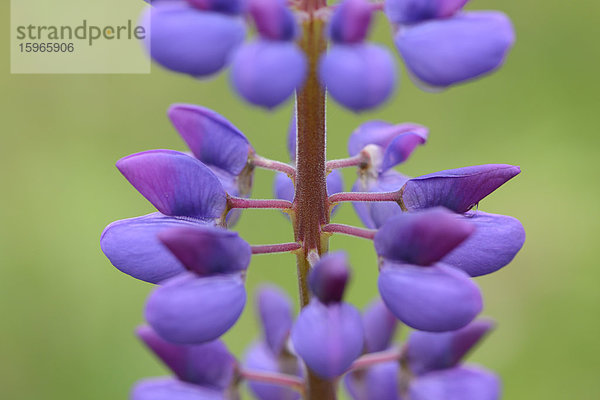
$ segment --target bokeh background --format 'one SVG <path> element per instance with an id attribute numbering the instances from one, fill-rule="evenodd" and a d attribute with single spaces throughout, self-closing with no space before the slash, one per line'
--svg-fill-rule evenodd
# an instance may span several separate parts
<path id="1" fill-rule="evenodd" d="M 8 28 L 3 31 L 0 79 L 0 178 L 0 399 L 124 399 L 132 383 L 141 377 L 164 374 L 164 368 L 133 338 L 132 329 L 142 322 L 142 306 L 151 287 L 116 271 L 99 250 L 99 237 L 104 226 L 113 220 L 152 212 L 150 205 L 114 169 L 115 160 L 130 153 L 153 148 L 185 148 L 164 114 L 172 102 L 194 102 L 218 110 L 243 130 L 261 155 L 286 160 L 285 139 L 291 103 L 270 114 L 246 105 L 229 91 L 226 74 L 204 83 L 155 68 L 151 75 L 9 75 Z M 386 106 L 370 114 L 352 115 L 331 102 L 328 110 L 329 158 L 345 157 L 348 134 L 361 122 L 375 117 L 395 122 L 414 121 L 431 127 L 430 141 L 402 169 L 406 174 L 417 175 L 445 169 L 485 163 L 518 163 L 524 172 L 480 204 L 483 210 L 516 216 L 524 223 L 528 236 L 525 247 L 511 265 L 493 275 L 477 279 L 484 291 L 486 303 L 484 314 L 498 320 L 498 329 L 470 358 L 498 372 L 504 380 L 505 400 L 591 400 L 600 398 L 600 297 L 598 184 L 600 151 L 598 130 L 600 49 L 599 4 L 591 1 L 563 2 L 478 0 L 470 7 L 502 9 L 512 17 L 519 39 L 505 67 L 491 77 L 438 94 L 421 93 L 403 74 L 400 90 Z M 361 307 L 376 295 L 375 255 L 368 241 L 335 236 L 331 248 L 348 250 L 355 272 L 348 298 Z M 276 211 L 246 211 L 236 229 L 253 244 L 292 239 L 288 221 Z M 259 284 L 272 280 L 296 296 L 294 257 L 288 255 L 255 257 L 248 273 L 249 293 Z M 224 339 L 240 355 L 258 333 L 251 297 L 240 322 Z M 258 170 L 255 181 L 254 197 L 271 197 L 272 173 Z M 350 205 L 341 206 L 334 221 L 359 224 Z M 380 17 L 373 38 L 391 45 L 390 31 Z M 0 10 L 8 27 L 8 2 L 1 3 Z M 349 188 L 354 171 L 343 171 Z"/>

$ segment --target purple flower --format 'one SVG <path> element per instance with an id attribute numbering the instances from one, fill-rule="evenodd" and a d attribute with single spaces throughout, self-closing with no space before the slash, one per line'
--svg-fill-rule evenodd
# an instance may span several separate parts
<path id="1" fill-rule="evenodd" d="M 316 298 L 302 310 L 292 330 L 291 339 L 296 351 L 310 369 L 323 378 L 333 378 L 342 374 L 362 352 L 364 341 L 364 336 L 361 315 L 352 305 L 341 302 L 341 298 L 349 275 L 348 267 L 343 254 L 335 253 L 326 256 L 317 262 L 309 278 L 311 290 L 316 291 Z"/>
<path id="2" fill-rule="evenodd" d="M 243 19 L 234 15 L 220 11 L 230 12 L 239 7 L 240 1 L 211 1 L 212 7 L 202 10 L 185 1 L 158 1 L 146 10 L 142 18 L 142 24 L 150 34 L 144 42 L 148 52 L 154 61 L 166 68 L 176 72 L 188 74 L 197 77 L 203 77 L 211 75 L 225 67 L 234 51 L 243 41 L 246 33 L 246 29 Z M 196 5 L 201 2 L 195 1 Z"/>
<path id="3" fill-rule="evenodd" d="M 514 32 L 511 22 L 503 13 L 486 11 L 462 13 L 446 19 L 432 20 L 401 28 L 395 36 L 395 43 L 411 75 L 428 86 L 445 87 L 473 79 L 488 74 L 501 66 L 514 42 Z"/>
<path id="4" fill-rule="evenodd" d="M 235 358 L 227 349 L 224 343 L 218 340 L 198 345 L 178 345 L 165 341 L 148 326 L 140 326 L 136 332 L 138 336 L 175 375 L 181 381 L 213 389 L 224 390 L 230 386 L 235 376 L 236 362 Z"/>
<path id="5" fill-rule="evenodd" d="M 493 374 L 483 369 L 472 367 L 459 367 L 430 373 L 422 376 L 415 380 L 410 387 L 410 398 L 413 400 L 437 400 L 441 399 L 450 400 L 498 400 L 500 397 L 500 384 L 498 378 Z"/>
<path id="6" fill-rule="evenodd" d="M 279 105 L 290 97 L 303 83 L 306 77 L 307 69 L 307 63 L 305 55 L 295 43 L 296 27 L 295 17 L 282 0 L 252 0 L 250 4 L 250 10 L 257 27 L 259 38 L 243 46 L 233 58 L 231 74 L 231 83 L 239 94 L 246 100 L 253 104 L 271 109 Z"/>
<path id="7" fill-rule="evenodd" d="M 346 375 L 344 378 L 344 384 L 350 396 L 353 400 L 402 400 L 399 391 L 399 376 L 401 372 L 399 363 L 392 361 L 375 365 L 365 370 L 356 371 Z"/>
<path id="8" fill-rule="evenodd" d="M 225 394 L 220 391 L 199 386 L 180 381 L 172 378 L 152 378 L 139 381 L 133 388 L 130 396 L 130 400 L 227 400 Z"/>
<path id="9" fill-rule="evenodd" d="M 243 133 L 224 117 L 209 109 L 195 105 L 185 104 L 174 104 L 169 109 L 168 114 L 171 121 L 196 158 L 209 167 L 214 174 L 218 177 L 222 185 L 229 195 L 241 197 L 249 197 L 252 190 L 253 172 L 248 163 L 249 156 L 255 152 Z M 241 210 L 236 209 L 229 212 L 227 216 L 227 224 L 230 228 L 236 223 L 241 214 Z"/>
<path id="10" fill-rule="evenodd" d="M 367 353 L 383 351 L 389 348 L 395 334 L 397 326 L 397 320 L 387 307 L 381 300 L 377 299 L 376 301 L 372 302 L 363 314 L 363 324 L 365 336 L 365 347 Z"/>
<path id="11" fill-rule="evenodd" d="M 383 47 L 363 42 L 367 35 L 371 19 L 372 7 L 366 0 L 345 0 L 336 8 L 329 25 L 329 34 L 334 44 L 319 62 L 319 75 L 321 82 L 327 89 L 329 94 L 339 103 L 345 107 L 357 112 L 373 108 L 383 103 L 394 91 L 397 81 L 396 65 L 389 51 Z"/>
<path id="12" fill-rule="evenodd" d="M 200 277 L 192 273 L 184 273 L 166 281 L 152 292 L 146 303 L 145 312 L 145 317 L 148 322 L 161 337 L 170 342 L 180 344 L 198 344 L 207 342 L 217 339 L 235 324 L 244 308 L 246 300 L 246 294 L 243 280 L 239 274 L 222 274 Z"/>
<path id="13" fill-rule="evenodd" d="M 257 296 L 257 306 L 263 333 L 261 340 L 252 345 L 246 356 L 245 368 L 258 371 L 290 374 L 296 376 L 302 376 L 302 370 L 298 359 L 287 350 L 286 343 L 293 323 L 292 307 L 288 296 L 275 287 L 269 286 L 260 289 Z M 291 389 L 272 384 L 256 382 L 249 382 L 249 388 L 260 400 L 294 400 L 299 399 L 300 395 Z"/>
<path id="14" fill-rule="evenodd" d="M 477 320 L 466 326 L 458 330 L 449 332 L 439 333 L 416 331 L 411 333 L 406 344 L 406 356 L 410 369 L 413 374 L 420 375 L 437 370 L 451 368 L 455 367 L 474 346 L 494 328 L 494 322 L 484 319 Z"/>
<path id="15" fill-rule="evenodd" d="M 203 225 L 214 225 L 216 220 L 224 213 L 226 205 L 226 194 L 218 179 L 211 170 L 199 161 L 185 154 L 169 150 L 153 150 L 132 155 L 119 160 L 117 167 L 136 189 L 161 212 L 145 216 L 118 221 L 107 226 L 101 237 L 101 248 L 113 265 L 123 272 L 145 281 L 157 283 L 174 276 L 183 271 L 183 267 L 158 240 L 157 235 L 163 230 L 179 226 L 188 227 Z"/>
<path id="16" fill-rule="evenodd" d="M 392 313 L 404 323 L 416 329 L 437 332 L 455 330 L 467 325 L 482 310 L 482 300 L 478 287 L 471 281 L 466 273 L 437 262 L 471 235 L 474 229 L 468 222 L 458 219 L 449 211 L 439 208 L 435 208 L 423 212 L 415 213 L 403 213 L 391 219 L 379 229 L 374 240 L 376 251 L 384 259 L 379 277 L 378 284 L 382 298 Z"/>

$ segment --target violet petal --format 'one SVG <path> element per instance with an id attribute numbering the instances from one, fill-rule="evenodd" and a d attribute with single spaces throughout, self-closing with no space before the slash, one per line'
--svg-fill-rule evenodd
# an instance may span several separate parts
<path id="1" fill-rule="evenodd" d="M 255 22 L 256 28 L 259 34 L 264 38 L 272 40 L 291 41 L 295 39 L 297 32 L 297 25 L 294 13 L 287 7 L 285 0 L 250 0 L 249 10 Z"/>
<path id="2" fill-rule="evenodd" d="M 412 75 L 428 85 L 436 87 L 445 87 L 482 76 L 491 72 L 501 66 L 515 39 L 515 35 L 511 22 L 507 16 L 501 12 L 482 11 L 459 14 L 450 18 L 430 21 L 401 29 L 395 37 L 395 43 Z"/>
<path id="3" fill-rule="evenodd" d="M 384 302 L 379 299 L 372 302 L 363 314 L 363 324 L 365 335 L 365 344 L 367 352 L 379 352 L 388 349 L 393 339 L 397 326 L 397 320 L 393 314 L 388 309 Z"/>
<path id="4" fill-rule="evenodd" d="M 119 160 L 116 165 L 119 170 L 134 187 L 163 214 L 173 216 L 184 216 L 198 218 L 219 218 L 226 209 L 226 194 L 216 175 L 204 164 L 192 157 L 180 152 L 168 150 L 152 150 L 130 155 Z"/>
<path id="5" fill-rule="evenodd" d="M 377 107 L 387 100 L 393 92 L 397 83 L 397 74 L 395 62 L 390 52 L 384 47 L 368 43 L 361 43 L 352 45 L 336 44 L 331 47 L 325 56 L 321 58 L 319 66 L 319 75 L 322 84 L 327 87 L 328 93 L 339 103 L 345 107 L 357 112 Z"/>
<path id="6" fill-rule="evenodd" d="M 157 283 L 186 271 L 183 266 L 159 240 L 157 236 L 159 232 L 177 227 L 188 226 L 194 227 L 200 223 L 166 216 L 159 213 L 154 213 L 148 215 L 116 221 L 107 226 L 102 233 L 100 241 L 101 249 L 113 265 L 122 272 L 140 280 L 152 283 Z"/>
<path id="7" fill-rule="evenodd" d="M 440 264 L 428 267 L 385 263 L 378 278 L 378 285 L 381 296 L 390 311 L 402 322 L 415 329 L 433 332 L 441 332 L 459 329 L 465 326 L 473 320 L 482 309 L 482 298 L 478 287 L 464 272 L 454 268 Z"/>
<path id="8" fill-rule="evenodd" d="M 342 374 L 362 352 L 364 337 L 360 313 L 351 305 L 344 303 L 338 303 L 327 306 L 317 301 L 313 301 L 302 310 L 292 330 L 291 338 L 296 351 L 310 369 L 323 378 L 333 378 Z"/>
<path id="9" fill-rule="evenodd" d="M 178 259 L 187 269 L 200 276 L 239 272 L 246 270 L 250 262 L 251 256 L 251 246 L 235 232 L 214 226 L 198 226 L 196 227 L 183 227 L 166 230 L 159 233 L 159 239 Z"/>
<path id="10" fill-rule="evenodd" d="M 467 219 L 458 219 L 455 214 L 441 207 L 430 209 L 418 212 L 402 213 L 391 218 L 379 229 L 374 238 L 374 243 L 377 254 L 387 259 L 403 263 L 425 266 L 438 262 L 473 233 L 475 226 L 469 223 Z"/>
<path id="11" fill-rule="evenodd" d="M 168 69 L 198 77 L 209 76 L 224 68 L 234 50 L 243 42 L 246 32 L 244 21 L 240 18 L 216 12 L 203 12 L 196 9 L 184 1 L 171 2 L 167 1 L 158 1 L 146 10 L 142 18 L 142 24 L 150 34 L 146 38 L 144 43 L 153 60 Z"/>
<path id="12" fill-rule="evenodd" d="M 251 103 L 268 108 L 273 108 L 279 105 L 289 98 L 303 83 L 306 77 L 307 67 L 307 62 L 304 54 L 294 42 L 278 41 L 259 39 L 244 45 L 236 54 L 233 60 L 230 77 L 232 84 L 240 95 Z"/>
<path id="13" fill-rule="evenodd" d="M 198 277 L 192 273 L 185 273 L 169 280 L 152 292 L 146 303 L 145 312 L 146 320 L 163 339 L 176 344 L 198 344 L 214 340 L 218 338 L 233 326 L 241 314 L 246 300 L 246 294 L 242 280 L 239 275 L 219 275 L 207 277 Z"/>
<path id="14" fill-rule="evenodd" d="M 196 158 L 208 165 L 213 165 L 234 175 L 238 175 L 246 166 L 249 152 L 251 148 L 245 135 L 225 118 L 212 110 L 198 106 L 186 104 L 174 104 L 169 109 L 168 114 L 171 121 Z"/>
<path id="15" fill-rule="evenodd" d="M 413 382 L 410 388 L 410 400 L 416 400 L 499 400 L 501 391 L 500 382 L 497 376 L 486 370 L 474 367 L 461 367 L 451 369 L 433 372 L 424 375 Z"/>
<path id="16" fill-rule="evenodd" d="M 257 297 L 257 304 L 263 330 L 265 341 L 272 353 L 276 355 L 280 354 L 284 347 L 293 323 L 293 312 L 291 303 L 287 295 L 275 286 L 265 286 L 259 290 Z"/>
<path id="17" fill-rule="evenodd" d="M 477 320 L 462 328 L 456 331 L 437 333 L 433 332 L 413 331 L 409 337 L 407 343 L 407 359 L 411 370 L 414 374 L 419 375 L 435 370 L 451 368 L 457 365 L 465 356 L 493 327 L 494 323 L 489 320 L 482 319 Z"/>
<path id="18" fill-rule="evenodd" d="M 166 378 L 151 378 L 138 381 L 131 391 L 130 400 L 228 400 L 222 391 L 180 381 L 180 380 L 164 377 Z"/>
<path id="19" fill-rule="evenodd" d="M 466 212 L 506 182 L 520 173 L 520 167 L 504 164 L 487 164 L 442 171 L 411 179 L 405 184 L 402 194 L 402 201 L 408 210 L 417 210 L 439 206 L 443 206 L 453 211 L 460 213 Z"/>
<path id="20" fill-rule="evenodd" d="M 486 213 L 481 211 L 477 211 L 467 215 L 467 220 L 476 227 L 475 232 L 464 242 L 446 256 L 442 262 L 460 269 L 474 277 L 488 274 L 494 272 L 510 263 L 522 247 L 525 240 L 525 232 L 521 223 L 515 218 L 508 216 Z"/>
<path id="21" fill-rule="evenodd" d="M 228 388 L 233 382 L 236 363 L 234 356 L 228 350 L 224 343 L 218 340 L 198 345 L 178 345 L 165 341 L 148 326 L 141 326 L 136 331 L 137 335 L 177 376 L 182 381 L 223 390 Z"/>

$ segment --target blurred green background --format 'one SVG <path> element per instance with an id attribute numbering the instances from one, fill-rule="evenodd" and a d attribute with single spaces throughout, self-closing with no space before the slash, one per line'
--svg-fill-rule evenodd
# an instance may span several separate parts
<path id="1" fill-rule="evenodd" d="M 142 320 L 142 306 L 151 287 L 116 271 L 99 250 L 99 236 L 105 225 L 114 220 L 151 212 L 151 207 L 119 174 L 113 163 L 128 153 L 155 148 L 185 148 L 164 114 L 170 102 L 198 103 L 222 113 L 245 132 L 261 155 L 286 160 L 285 139 L 291 103 L 270 114 L 246 105 L 229 91 L 226 74 L 205 83 L 154 68 L 151 75 L 9 75 L 8 32 L 5 28 L 2 41 L 0 170 L 2 186 L 0 206 L 0 399 L 124 399 L 132 383 L 141 377 L 164 374 L 162 366 L 134 339 L 132 331 Z M 600 399 L 600 270 L 598 266 L 599 217 L 598 196 L 600 53 L 599 4 L 591 1 L 563 2 L 479 0 L 471 8 L 500 8 L 513 18 L 519 41 L 501 71 L 480 81 L 437 94 L 422 93 L 403 75 L 400 89 L 386 106 L 370 114 L 352 115 L 331 102 L 328 110 L 329 158 L 345 157 L 347 136 L 360 122 L 377 117 L 394 122 L 415 121 L 431 127 L 430 141 L 403 168 L 403 173 L 418 175 L 444 169 L 484 163 L 509 163 L 521 165 L 523 173 L 483 202 L 481 209 L 516 216 L 524 223 L 528 236 L 525 248 L 510 266 L 493 275 L 478 279 L 487 301 L 484 314 L 498 320 L 498 330 L 470 357 L 503 376 L 506 400 Z M 367 241 L 337 236 L 332 241 L 332 249 L 347 248 L 355 271 L 348 299 L 362 307 L 376 295 L 376 269 L 373 249 Z M 236 229 L 253 244 L 269 243 L 293 238 L 287 220 L 275 211 L 246 211 Z M 274 281 L 296 294 L 294 258 L 290 255 L 256 256 L 249 270 L 248 283 L 250 294 L 261 282 Z M 224 339 L 239 355 L 258 333 L 252 306 L 248 306 L 238 324 Z M 257 171 L 254 197 L 271 197 L 272 173 Z M 345 204 L 334 217 L 337 222 L 359 224 L 350 206 Z M 380 17 L 374 37 L 391 45 L 389 28 Z M 8 27 L 8 3 L 3 1 L 0 10 Z M 347 188 L 353 180 L 353 171 L 344 171 Z"/>

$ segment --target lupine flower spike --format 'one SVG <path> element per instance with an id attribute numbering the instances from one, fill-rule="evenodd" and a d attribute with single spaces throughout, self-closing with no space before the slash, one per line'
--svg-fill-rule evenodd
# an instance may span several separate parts
<path id="1" fill-rule="evenodd" d="M 150 150 L 123 157 L 115 164 L 124 177 L 157 211 L 150 214 L 116 221 L 107 226 L 100 237 L 101 250 L 119 271 L 153 285 L 142 314 L 147 323 L 136 330 L 139 338 L 170 371 L 171 376 L 139 380 L 130 392 L 131 400 L 239 400 L 244 386 L 259 400 L 335 400 L 342 386 L 353 400 L 499 400 L 502 384 L 494 373 L 464 362 L 468 352 L 490 331 L 494 323 L 478 317 L 483 307 L 483 296 L 474 279 L 508 266 L 526 241 L 522 224 L 513 217 L 483 212 L 485 198 L 521 172 L 519 167 L 502 163 L 455 168 L 413 177 L 402 173 L 403 164 L 429 140 L 429 128 L 414 122 L 363 121 L 348 137 L 348 158 L 326 160 L 326 96 L 355 113 L 374 109 L 393 98 L 400 76 L 392 51 L 369 40 L 369 32 L 376 21 L 389 21 L 396 48 L 411 78 L 425 89 L 446 88 L 490 74 L 504 63 L 515 38 L 509 17 L 494 11 L 462 11 L 468 0 L 387 0 L 381 4 L 362 0 L 345 0 L 334 6 L 323 0 L 153 0 L 141 16 L 151 33 L 143 43 L 152 59 L 165 69 L 197 78 L 213 76 L 229 67 L 229 82 L 243 101 L 270 110 L 296 99 L 287 135 L 288 160 L 274 161 L 257 152 L 243 132 L 221 114 L 196 104 L 174 104 L 168 108 L 168 118 L 183 141 L 180 150 Z M 283 290 L 267 284 L 251 294 L 245 282 L 249 267 L 259 277 L 262 254 L 289 253 L 297 257 L 290 269 L 297 272 L 299 309 Z M 292 226 L 293 241 L 251 244 L 254 237 L 232 231 L 244 210 L 263 209 L 283 212 Z M 262 332 L 240 359 L 230 352 L 221 337 L 234 328 L 250 297 L 254 299 Z M 370 265 L 357 265 L 343 250 L 330 251 L 329 237 L 338 233 L 366 240 L 375 252 Z M 369 273 L 378 274 L 376 288 L 355 280 L 362 289 L 379 295 L 361 314 L 347 296 L 350 277 Z M 255 168 L 273 171 L 275 198 L 251 198 Z M 364 227 L 331 222 L 333 212 L 345 203 L 351 203 Z M 340 168 L 356 168 L 357 177 L 350 192 L 345 192 Z M 407 338 L 402 344 L 396 338 L 398 330 Z M 387 19 L 375 19 L 377 12 L 384 12 Z"/>

